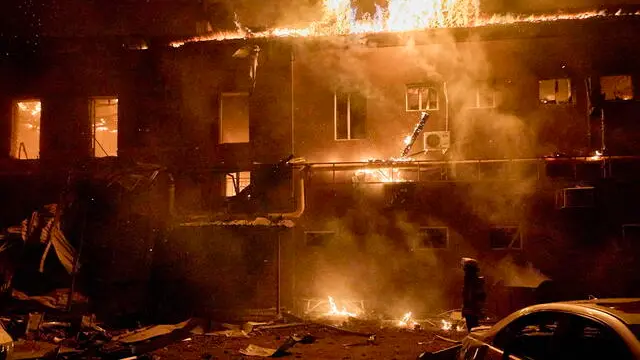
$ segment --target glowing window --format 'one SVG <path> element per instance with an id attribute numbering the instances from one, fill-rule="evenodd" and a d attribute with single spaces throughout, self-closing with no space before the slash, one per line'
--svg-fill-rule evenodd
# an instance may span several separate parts
<path id="1" fill-rule="evenodd" d="M 567 78 L 561 79 L 552 79 L 539 81 L 539 101 L 543 104 L 564 104 L 572 102 L 572 97 L 571 80 Z"/>
<path id="2" fill-rule="evenodd" d="M 363 95 L 356 93 L 346 93 L 336 92 L 334 95 L 334 110 L 335 140 L 343 140 L 364 139 L 366 135 L 365 129 L 366 109 L 366 99 Z"/>
<path id="3" fill-rule="evenodd" d="M 522 239 L 520 229 L 517 227 L 497 227 L 491 229 L 489 235 L 490 246 L 492 250 L 513 249 L 522 249 Z"/>
<path id="4" fill-rule="evenodd" d="M 11 157 L 18 159 L 34 159 L 39 158 L 40 146 L 41 103 L 39 100 L 23 100 L 15 103 L 13 114 Z"/>
<path id="5" fill-rule="evenodd" d="M 421 227 L 419 231 L 417 249 L 444 249 L 448 248 L 449 244 L 449 235 L 447 227 Z"/>
<path id="6" fill-rule="evenodd" d="M 438 92 L 436 88 L 424 85 L 407 85 L 406 90 L 406 110 L 411 111 L 438 110 Z"/>
<path id="7" fill-rule="evenodd" d="M 631 100 L 634 98 L 633 89 L 633 85 L 631 76 L 605 76 L 600 78 L 601 93 L 604 95 L 604 100 Z"/>
<path id="8" fill-rule="evenodd" d="M 234 173 L 229 173 L 226 175 L 225 192 L 225 196 L 229 197 L 237 195 L 250 184 L 251 172 L 236 172 Z"/>
<path id="9" fill-rule="evenodd" d="M 92 98 L 91 103 L 92 131 L 93 135 L 93 152 L 95 157 L 117 156 L 118 148 L 118 98 Z"/>
<path id="10" fill-rule="evenodd" d="M 221 95 L 220 110 L 220 143 L 245 143 L 249 142 L 249 97 L 248 93 L 224 93 Z"/>

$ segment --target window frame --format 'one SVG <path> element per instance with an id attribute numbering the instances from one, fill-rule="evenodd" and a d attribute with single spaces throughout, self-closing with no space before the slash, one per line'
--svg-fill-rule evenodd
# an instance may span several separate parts
<path id="1" fill-rule="evenodd" d="M 245 188 L 251 184 L 251 171 L 237 171 L 233 172 L 229 172 L 225 173 L 225 178 L 223 191 L 223 195 L 227 198 L 233 197 L 238 195 Z M 229 179 L 233 185 L 233 191 L 236 193 L 233 195 L 228 195 L 228 191 Z M 241 179 L 248 179 L 247 184 L 241 188 Z M 248 178 L 240 175 L 244 173 L 248 173 Z"/>
<path id="2" fill-rule="evenodd" d="M 489 230 L 489 246 L 490 250 L 494 251 L 515 250 L 522 251 L 524 248 L 524 239 L 521 226 L 492 226 Z M 498 230 L 500 229 L 516 229 L 519 239 L 519 247 L 515 247 L 511 246 L 513 242 L 507 247 L 492 247 L 491 235 L 492 231 Z"/>
<path id="3" fill-rule="evenodd" d="M 351 99 L 354 92 L 349 92 L 336 90 L 333 94 L 333 103 L 334 141 L 353 141 L 362 140 L 365 138 L 352 138 L 352 127 L 351 123 L 352 109 Z M 346 95 L 347 99 L 347 122 L 346 126 L 347 130 L 347 138 L 338 138 L 338 94 Z M 364 119 L 366 122 L 366 113 Z M 366 133 L 366 126 L 365 128 L 365 135 Z M 366 99 L 367 98 L 363 96 Z"/>
<path id="4" fill-rule="evenodd" d="M 450 234 L 449 227 L 445 226 L 419 226 L 418 237 L 416 240 L 416 243 L 414 247 L 417 250 L 450 250 Z M 432 229 L 439 229 L 437 230 L 445 229 L 445 247 L 430 247 L 422 246 L 423 243 L 422 238 L 422 231 L 429 230 Z"/>
<path id="5" fill-rule="evenodd" d="M 221 92 L 219 100 L 219 111 L 218 115 L 219 119 L 218 133 L 219 131 L 218 140 L 218 144 L 247 144 L 251 142 L 251 134 L 250 129 L 251 125 L 250 116 L 250 105 L 249 101 L 250 97 L 250 92 L 239 91 L 241 92 Z M 224 111 L 223 107 L 224 105 L 224 97 L 237 97 L 240 96 L 245 96 L 247 99 L 247 141 L 241 142 L 233 142 L 223 141 L 223 137 L 224 119 L 223 115 Z"/>
<path id="6" fill-rule="evenodd" d="M 571 77 L 557 77 L 555 78 L 546 78 L 538 80 L 538 103 L 543 106 L 571 106 L 575 105 L 575 98 L 574 93 L 573 82 Z M 555 81 L 554 85 L 554 102 L 544 102 L 540 95 L 541 86 L 543 81 Z M 558 102 L 559 86 L 558 85 L 560 80 L 566 80 L 568 83 L 568 101 Z"/>
<path id="7" fill-rule="evenodd" d="M 405 85 L 405 111 L 408 112 L 438 111 L 440 108 L 440 92 L 437 86 L 433 84 L 425 83 L 414 83 Z M 435 93 L 436 101 L 435 100 L 436 105 L 435 108 L 430 108 L 423 106 L 423 93 L 422 89 L 428 89 L 430 92 L 431 90 Z M 418 109 L 409 109 L 409 89 L 419 89 L 418 96 Z M 429 98 L 427 92 L 427 99 Z M 429 103 L 427 100 L 427 106 Z"/>
<path id="8" fill-rule="evenodd" d="M 598 77 L 598 84 L 600 88 L 601 99 L 606 102 L 630 102 L 636 100 L 636 93 L 634 81 L 634 76 L 629 74 L 609 74 L 607 75 L 602 75 Z M 622 77 L 630 79 L 631 93 L 631 99 L 606 99 L 606 95 L 602 89 L 602 78 L 615 78 L 618 77 Z"/>
<path id="9" fill-rule="evenodd" d="M 489 86 L 479 86 L 474 90 L 475 96 L 475 102 L 472 106 L 468 106 L 469 109 L 476 109 L 480 110 L 485 109 L 495 109 L 497 106 L 496 95 L 497 91 L 493 88 Z M 489 91 L 491 96 L 491 106 L 481 106 L 480 104 L 481 94 L 483 90 Z"/>
<path id="10" fill-rule="evenodd" d="M 107 157 L 114 156 L 106 154 L 101 156 L 96 156 L 96 143 L 97 143 L 95 126 L 96 114 L 95 115 L 96 100 L 116 100 L 116 105 L 117 110 L 116 115 L 117 130 L 116 135 L 116 156 L 118 156 L 119 148 L 119 135 L 120 124 L 119 120 L 120 116 L 120 98 L 116 95 L 111 96 L 94 96 L 89 98 L 89 114 L 91 125 L 91 145 L 92 157 L 97 158 Z M 102 152 L 104 151 L 101 145 Z"/>
<path id="11" fill-rule="evenodd" d="M 10 141 L 9 158 L 16 160 L 36 160 L 40 159 L 40 154 L 42 142 L 42 115 L 44 107 L 42 97 L 26 97 L 22 98 L 16 98 L 12 100 L 11 115 Z M 39 102 L 40 104 L 39 125 L 40 129 L 38 137 L 38 147 L 37 156 L 29 158 L 29 154 L 27 150 L 24 146 L 24 153 L 27 158 L 20 158 L 21 148 L 21 144 L 16 144 L 17 140 L 17 136 L 16 132 L 18 123 L 18 104 L 23 102 Z M 17 157 L 13 156 L 17 154 Z"/>

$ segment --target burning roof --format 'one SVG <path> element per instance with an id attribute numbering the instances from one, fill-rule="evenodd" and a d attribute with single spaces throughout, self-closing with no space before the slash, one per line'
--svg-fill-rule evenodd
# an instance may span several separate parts
<path id="1" fill-rule="evenodd" d="M 389 0 L 387 7 L 376 6 L 376 11 L 372 14 L 368 13 L 356 18 L 357 9 L 350 0 L 323 0 L 323 13 L 321 18 L 304 27 L 289 27 L 273 28 L 254 32 L 242 25 L 237 18 L 235 22 L 236 30 L 213 33 L 172 42 L 171 46 L 178 47 L 191 42 L 270 38 L 302 38 L 365 34 L 396 33 L 418 31 L 430 29 L 473 28 L 495 25 L 552 22 L 564 20 L 580 20 L 598 18 L 632 16 L 640 16 L 640 11 L 627 11 L 619 10 L 613 13 L 605 10 L 597 10 L 572 13 L 545 14 L 539 15 L 484 15 L 480 13 L 479 0 Z"/>

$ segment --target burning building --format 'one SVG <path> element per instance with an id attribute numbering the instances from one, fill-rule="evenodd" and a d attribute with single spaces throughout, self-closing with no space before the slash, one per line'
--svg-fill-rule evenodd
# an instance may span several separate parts
<path id="1" fill-rule="evenodd" d="M 456 308 L 461 278 L 458 259 L 465 254 L 479 258 L 493 288 L 535 288 L 549 278 L 568 287 L 566 296 L 634 294 L 635 274 L 626 271 L 640 260 L 635 256 L 640 216 L 634 205 L 640 189 L 636 174 L 640 152 L 637 140 L 639 39 L 640 15 L 634 10 L 527 16 L 486 16 L 475 0 L 430 2 L 393 0 L 369 16 L 359 17 L 349 1 L 324 1 L 324 17 L 308 26 L 255 31 L 238 24 L 236 29 L 170 39 L 157 37 L 133 44 L 131 38 L 46 38 L 28 63 L 11 56 L 2 62 L 0 149 L 2 154 L 4 214 L 11 221 L 61 187 L 71 168 L 104 162 L 159 164 L 172 174 L 171 220 L 158 263 L 179 283 L 208 294 L 193 306 L 231 308 L 240 293 L 247 307 L 285 306 L 302 312 L 312 303 L 329 298 L 404 313 Z M 40 196 L 27 188 L 41 186 Z"/>

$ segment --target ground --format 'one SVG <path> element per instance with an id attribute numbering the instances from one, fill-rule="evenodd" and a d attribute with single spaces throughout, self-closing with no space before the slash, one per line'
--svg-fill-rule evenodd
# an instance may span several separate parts
<path id="1" fill-rule="evenodd" d="M 251 344 L 274 349 L 278 347 L 292 335 L 311 335 L 316 338 L 313 344 L 296 344 L 285 358 L 317 359 L 328 360 L 338 359 L 342 360 L 351 359 L 416 359 L 422 352 L 440 350 L 455 345 L 436 336 L 439 334 L 451 338 L 460 338 L 463 334 L 449 334 L 423 330 L 410 330 L 395 328 L 377 329 L 375 344 L 367 344 L 367 337 L 350 335 L 337 330 L 317 325 L 307 325 L 298 327 L 253 331 L 245 338 L 231 338 L 222 336 L 200 335 L 195 335 L 189 339 L 153 352 L 154 359 L 217 359 L 221 360 L 258 359 L 259 357 L 241 355 L 240 350 Z M 370 332 L 371 329 L 362 329 L 363 332 Z"/>

